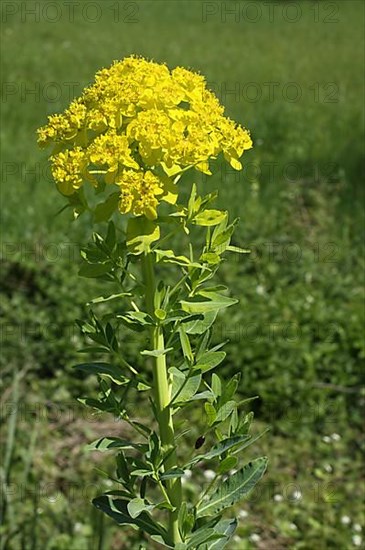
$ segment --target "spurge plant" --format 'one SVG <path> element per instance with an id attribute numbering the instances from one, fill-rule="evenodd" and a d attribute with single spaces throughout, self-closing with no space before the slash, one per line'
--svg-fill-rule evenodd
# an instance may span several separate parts
<path id="1" fill-rule="evenodd" d="M 129 425 L 127 433 L 135 432 L 136 440 L 123 439 L 123 422 L 120 437 L 104 437 L 89 446 L 94 449 L 115 451 L 116 456 L 115 489 L 95 498 L 93 504 L 120 524 L 141 530 L 162 546 L 179 550 L 219 550 L 227 545 L 237 525 L 237 520 L 222 513 L 249 493 L 265 472 L 267 460 L 261 456 L 239 467 L 238 460 L 244 450 L 258 438 L 249 435 L 252 414 L 244 411 L 248 400 L 240 401 L 236 394 L 240 376 L 236 375 L 226 382 L 213 371 L 225 360 L 224 343 L 212 345 L 212 330 L 219 311 L 238 302 L 226 294 L 227 288 L 212 281 L 226 254 L 247 252 L 230 244 L 237 221 L 229 222 L 228 212 L 211 207 L 217 196 L 216 191 L 201 197 L 195 183 L 189 192 L 181 187 L 185 171 L 195 170 L 211 176 L 210 161 L 222 154 L 234 169 L 241 170 L 240 156 L 253 145 L 249 133 L 224 115 L 224 109 L 200 75 L 180 67 L 171 71 L 164 65 L 131 56 L 98 72 L 94 83 L 60 115 L 50 115 L 48 124 L 38 130 L 40 146 L 52 145 L 52 172 L 59 191 L 67 200 L 76 218 L 86 212 L 97 225 L 108 221 L 107 230 L 93 233 L 92 241 L 82 251 L 81 276 L 97 278 L 102 283 L 103 295 L 89 303 L 89 317 L 78 322 L 89 343 L 84 350 L 98 358 L 96 362 L 77 364 L 76 369 L 98 376 L 100 393 L 79 400 L 96 411 L 107 412 Z M 201 471 L 207 465 L 216 467 L 215 476 L 208 485 L 188 495 L 181 480 L 192 470 L 196 489 L 201 485 Z M 199 418 L 199 435 L 189 457 L 180 456 L 181 442 L 191 440 L 189 420 Z M 134 363 L 126 357 L 125 348 L 132 339 L 144 347 Z"/>

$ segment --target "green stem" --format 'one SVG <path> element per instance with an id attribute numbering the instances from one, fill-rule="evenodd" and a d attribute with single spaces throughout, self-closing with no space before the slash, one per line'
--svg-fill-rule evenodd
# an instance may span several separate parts
<path id="1" fill-rule="evenodd" d="M 172 450 L 165 462 L 165 470 L 169 470 L 178 466 L 175 445 L 174 427 L 173 423 L 172 412 L 170 405 L 171 395 L 171 382 L 168 375 L 165 354 L 153 358 L 153 379 L 154 395 L 160 439 L 165 452 Z M 166 489 L 170 502 L 174 506 L 174 510 L 169 513 L 169 527 L 168 529 L 171 541 L 175 544 L 181 541 L 178 525 L 178 516 L 182 498 L 181 478 L 166 480 Z M 145 286 L 145 296 L 147 312 L 151 317 L 155 319 L 155 293 L 156 289 L 154 271 L 154 257 L 153 253 L 148 253 L 142 256 L 142 269 Z M 151 328 L 151 348 L 154 350 L 164 350 L 164 337 L 162 329 L 158 324 Z"/>

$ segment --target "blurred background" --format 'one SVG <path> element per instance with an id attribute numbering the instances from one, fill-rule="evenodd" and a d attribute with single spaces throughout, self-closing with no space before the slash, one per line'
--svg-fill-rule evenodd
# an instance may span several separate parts
<path id="1" fill-rule="evenodd" d="M 256 416 L 255 432 L 270 426 L 270 432 L 255 444 L 251 455 L 266 454 L 271 458 L 268 474 L 256 492 L 236 510 L 241 520 L 231 550 L 332 549 L 364 548 L 363 520 L 362 414 L 365 398 L 363 383 L 364 338 L 363 249 L 363 200 L 364 4 L 359 1 L 162 1 L 2 1 L 2 149 L 1 172 L 2 193 L 1 296 L 1 440 L 3 448 L 1 550 L 118 550 L 139 548 L 138 533 L 121 531 L 91 508 L 90 500 L 109 486 L 94 467 L 112 471 L 112 457 L 88 455 L 84 445 L 101 435 L 117 435 L 125 428 L 109 417 L 94 418 L 75 401 L 95 382 L 72 374 L 82 342 L 73 320 L 83 316 L 85 302 L 101 293 L 99 282 L 78 278 L 79 249 L 91 236 L 86 218 L 72 224 L 67 214 L 55 215 L 64 204 L 51 179 L 45 152 L 37 149 L 35 132 L 48 115 L 63 110 L 93 78 L 96 71 L 129 54 L 139 54 L 174 67 L 180 65 L 201 72 L 226 108 L 227 114 L 251 130 L 255 148 L 244 154 L 244 170 L 238 173 L 216 163 L 214 176 L 207 181 L 199 174 L 189 177 L 206 189 L 220 189 L 220 204 L 241 219 L 235 244 L 251 249 L 251 254 L 229 259 L 221 269 L 220 278 L 241 302 L 217 320 L 215 340 L 228 339 L 224 376 L 242 372 L 240 391 L 243 397 L 261 396 L 251 404 Z M 131 358 L 137 348 L 132 342 L 127 344 Z"/>

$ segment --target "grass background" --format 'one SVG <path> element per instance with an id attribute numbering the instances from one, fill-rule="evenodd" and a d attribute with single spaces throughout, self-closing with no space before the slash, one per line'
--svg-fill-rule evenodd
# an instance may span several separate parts
<path id="1" fill-rule="evenodd" d="M 246 155 L 246 168 L 239 174 L 224 170 L 218 162 L 210 182 L 195 178 L 203 187 L 220 188 L 220 202 L 241 219 L 236 243 L 252 248 L 252 256 L 226 262 L 220 277 L 240 299 L 240 305 L 218 321 L 215 339 L 230 337 L 225 375 L 242 371 L 242 396 L 261 395 L 255 406 L 257 431 L 270 424 L 272 432 L 257 443 L 251 454 L 265 453 L 270 456 L 270 471 L 258 492 L 242 505 L 240 525 L 232 549 L 347 549 L 362 546 L 363 497 L 361 428 L 364 400 L 362 363 L 364 358 L 363 321 L 363 247 L 360 234 L 363 226 L 363 84 L 364 6 L 360 1 L 236 2 L 165 1 L 115 2 L 107 0 L 96 2 L 79 1 L 72 11 L 63 3 L 2 1 L 2 221 L 1 331 L 3 382 L 2 390 L 3 500 L 2 549 L 90 550 L 139 548 L 138 533 L 134 542 L 91 509 L 89 500 L 108 485 L 94 470 L 94 460 L 84 451 L 85 443 L 101 434 L 119 434 L 126 428 L 105 417 L 96 421 L 76 406 L 75 399 L 94 383 L 70 375 L 81 341 L 72 321 L 82 315 L 84 302 L 101 291 L 97 284 L 77 279 L 78 246 L 90 237 L 87 222 L 70 223 L 66 215 L 54 216 L 63 204 L 50 179 L 45 154 L 36 147 L 35 132 L 49 114 L 63 110 L 103 66 L 132 53 L 201 71 L 226 107 L 226 113 L 250 129 L 256 146 Z M 235 16 L 224 12 L 234 8 Z"/>

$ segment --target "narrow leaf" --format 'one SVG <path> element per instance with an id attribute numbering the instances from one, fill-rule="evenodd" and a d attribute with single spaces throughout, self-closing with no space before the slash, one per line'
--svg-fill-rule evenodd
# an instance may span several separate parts
<path id="1" fill-rule="evenodd" d="M 250 492 L 262 477 L 267 467 L 267 457 L 261 457 L 251 462 L 234 474 L 227 478 L 210 497 L 208 501 L 203 501 L 197 509 L 197 517 L 201 517 L 205 516 L 214 515 L 231 506 L 240 500 Z"/>
<path id="2" fill-rule="evenodd" d="M 94 506 L 105 513 L 121 525 L 128 524 L 144 531 L 150 535 L 156 536 L 157 535 L 161 536 L 166 543 L 167 537 L 167 533 L 163 527 L 156 522 L 154 522 L 146 512 L 142 512 L 137 518 L 132 518 L 128 512 L 127 501 L 118 499 L 114 500 L 109 496 L 103 495 L 96 498 L 92 501 Z"/>
<path id="3" fill-rule="evenodd" d="M 104 375 L 110 378 L 116 383 L 120 385 L 125 384 L 128 380 L 122 375 L 120 367 L 115 366 L 108 363 L 100 362 L 96 362 L 92 363 L 84 363 L 76 365 L 73 368 L 80 370 L 89 374 L 100 375 Z"/>
<path id="4" fill-rule="evenodd" d="M 226 352 L 207 352 L 200 357 L 198 361 L 194 367 L 194 369 L 200 369 L 203 373 L 209 371 L 217 366 L 224 360 L 226 356 Z"/>
<path id="5" fill-rule="evenodd" d="M 221 441 L 217 444 L 213 446 L 209 452 L 195 456 L 184 466 L 184 470 L 185 469 L 189 468 L 198 462 L 202 460 L 209 460 L 221 455 L 225 452 L 248 440 L 251 437 L 247 435 L 242 435 L 240 436 L 235 436 L 225 439 Z"/>

